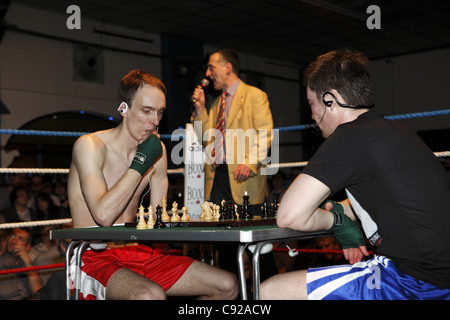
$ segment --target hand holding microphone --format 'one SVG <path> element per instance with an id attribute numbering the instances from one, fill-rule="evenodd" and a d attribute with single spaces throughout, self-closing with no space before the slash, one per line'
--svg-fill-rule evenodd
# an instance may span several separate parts
<path id="1" fill-rule="evenodd" d="M 203 78 L 201 82 L 195 89 L 192 96 L 192 102 L 196 109 L 200 109 L 204 108 L 205 104 L 205 98 L 204 91 L 203 89 L 209 85 L 209 81 L 207 78 Z"/>

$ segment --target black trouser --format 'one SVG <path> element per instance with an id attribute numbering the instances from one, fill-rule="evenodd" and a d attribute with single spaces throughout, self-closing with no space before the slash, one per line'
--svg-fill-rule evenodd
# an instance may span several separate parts
<path id="1" fill-rule="evenodd" d="M 234 201 L 231 190 L 228 171 L 228 166 L 224 164 L 217 166 L 216 170 L 212 188 L 209 197 L 209 201 L 215 204 L 221 204 L 222 200 L 228 201 L 230 200 Z M 249 206 L 252 214 L 257 215 L 261 214 L 261 204 L 253 204 Z"/>
<path id="2" fill-rule="evenodd" d="M 216 169 L 214 180 L 209 199 L 213 203 L 220 204 L 222 200 L 234 200 L 232 196 L 227 165 L 219 165 Z M 217 249 L 219 254 L 219 267 L 225 270 L 232 272 L 236 275 L 238 274 L 237 263 L 237 252 L 238 244 L 234 243 L 222 243 L 217 245 Z M 260 277 L 262 281 L 270 277 L 278 272 L 274 258 L 272 253 L 260 255 Z M 251 212 L 254 214 L 259 214 L 261 210 L 261 204 L 251 205 Z M 251 260 L 251 254 L 247 249 L 247 253 Z"/>

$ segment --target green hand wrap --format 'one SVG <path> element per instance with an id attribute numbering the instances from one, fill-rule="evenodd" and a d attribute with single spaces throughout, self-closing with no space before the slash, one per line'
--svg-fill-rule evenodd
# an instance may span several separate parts
<path id="1" fill-rule="evenodd" d="M 365 242 L 364 238 L 359 228 L 354 221 L 351 220 L 348 216 L 344 214 L 344 210 L 343 206 L 339 203 L 332 201 L 326 201 L 333 204 L 331 211 L 333 215 L 334 219 L 333 225 L 330 230 L 332 231 L 343 249 L 352 248 L 356 248 L 360 246 L 364 246 Z M 321 206 L 324 210 L 325 205 Z"/>
<path id="2" fill-rule="evenodd" d="M 160 157 L 162 153 L 162 147 L 160 139 L 153 133 L 149 138 L 140 144 L 137 149 L 136 154 L 131 163 L 130 168 L 135 170 L 139 172 L 143 176 L 147 171 L 156 161 Z"/>

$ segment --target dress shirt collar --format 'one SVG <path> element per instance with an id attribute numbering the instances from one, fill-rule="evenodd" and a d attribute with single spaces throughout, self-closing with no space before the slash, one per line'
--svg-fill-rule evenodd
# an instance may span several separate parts
<path id="1" fill-rule="evenodd" d="M 241 81 L 239 80 L 237 80 L 237 81 L 226 90 L 225 90 L 228 94 L 229 95 L 232 97 L 234 97 L 239 86 Z"/>

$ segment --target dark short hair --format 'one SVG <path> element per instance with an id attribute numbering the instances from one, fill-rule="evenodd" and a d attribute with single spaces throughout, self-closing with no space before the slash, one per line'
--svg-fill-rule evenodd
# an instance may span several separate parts
<path id="1" fill-rule="evenodd" d="M 9 198 L 10 196 L 10 202 L 13 207 L 16 200 L 17 200 L 19 191 L 24 191 L 28 196 L 28 192 L 27 188 L 19 186 L 20 187 L 14 187 L 10 193 Z"/>
<path id="2" fill-rule="evenodd" d="M 228 62 L 231 63 L 234 74 L 239 74 L 240 62 L 239 58 L 237 54 L 234 50 L 227 48 L 223 48 L 212 52 L 212 54 L 216 53 L 220 54 L 223 60 L 228 63 Z"/>
<path id="3" fill-rule="evenodd" d="M 374 105 L 373 88 L 372 83 L 368 69 L 369 61 L 362 53 L 346 48 L 335 50 L 319 56 L 312 62 L 309 65 L 305 71 L 304 78 L 304 85 L 316 93 L 318 99 L 321 101 L 324 93 L 333 89 L 337 90 L 348 104 L 366 106 Z"/>
<path id="4" fill-rule="evenodd" d="M 12 230 L 11 231 L 11 235 L 16 229 L 18 230 L 22 230 L 26 232 L 28 236 L 26 243 L 26 245 L 31 244 L 32 244 L 33 240 L 33 233 L 32 229 L 28 227 L 23 227 L 23 226 L 21 227 L 17 227 Z M 20 223 L 24 222 L 24 221 L 16 219 L 14 219 L 14 220 L 10 222 L 15 223 Z"/>
<path id="5" fill-rule="evenodd" d="M 159 89 L 166 95 L 167 91 L 165 86 L 162 81 L 150 73 L 135 69 L 131 71 L 121 79 L 118 91 L 118 106 L 122 101 L 127 103 L 130 108 L 131 104 L 138 89 L 142 87 L 146 84 Z"/>

